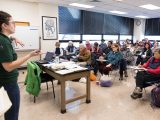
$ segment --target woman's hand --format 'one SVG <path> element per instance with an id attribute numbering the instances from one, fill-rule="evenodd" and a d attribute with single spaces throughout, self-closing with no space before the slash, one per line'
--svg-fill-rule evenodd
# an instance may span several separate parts
<path id="1" fill-rule="evenodd" d="M 24 47 L 24 43 L 20 40 L 14 37 L 11 37 L 11 38 L 15 43 L 17 47 L 18 45 L 18 44 L 22 46 L 23 47 Z"/>
<path id="2" fill-rule="evenodd" d="M 113 64 L 110 64 L 106 65 L 106 67 L 111 67 L 112 65 Z"/>
<path id="3" fill-rule="evenodd" d="M 40 50 L 35 50 L 29 53 L 29 55 L 30 57 L 37 56 L 42 54 Z"/>
<path id="4" fill-rule="evenodd" d="M 149 69 L 143 68 L 144 71 L 147 71 Z"/>
<path id="5" fill-rule="evenodd" d="M 138 66 L 139 68 L 143 68 L 143 67 L 140 63 Z"/>

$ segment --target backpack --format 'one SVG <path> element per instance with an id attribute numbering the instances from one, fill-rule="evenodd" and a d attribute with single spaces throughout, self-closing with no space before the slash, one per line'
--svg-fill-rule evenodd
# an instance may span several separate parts
<path id="1" fill-rule="evenodd" d="M 154 88 L 151 90 L 151 105 L 153 106 L 160 107 L 160 86 L 158 86 Z"/>

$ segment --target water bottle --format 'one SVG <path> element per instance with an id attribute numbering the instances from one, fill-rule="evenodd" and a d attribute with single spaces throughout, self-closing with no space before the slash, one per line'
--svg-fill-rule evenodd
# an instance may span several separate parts
<path id="1" fill-rule="evenodd" d="M 59 56 L 56 56 L 55 59 L 55 63 L 59 63 Z"/>

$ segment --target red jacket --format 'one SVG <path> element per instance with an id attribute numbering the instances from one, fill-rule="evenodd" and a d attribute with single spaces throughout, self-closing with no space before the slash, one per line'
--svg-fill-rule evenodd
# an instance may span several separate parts
<path id="1" fill-rule="evenodd" d="M 160 65 L 156 68 L 155 69 L 151 69 L 149 66 L 150 61 L 152 58 L 152 57 L 144 64 L 143 65 L 144 68 L 147 68 L 147 70 L 149 73 L 156 74 L 160 74 Z M 156 59 L 152 62 L 160 62 L 160 60 Z"/>

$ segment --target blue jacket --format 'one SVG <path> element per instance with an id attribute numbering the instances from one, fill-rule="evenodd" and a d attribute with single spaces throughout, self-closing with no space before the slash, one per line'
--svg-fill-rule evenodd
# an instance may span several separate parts
<path id="1" fill-rule="evenodd" d="M 110 51 L 107 56 L 107 62 L 108 64 L 117 65 L 119 61 L 123 58 L 122 54 L 120 52 L 116 52 Z"/>

